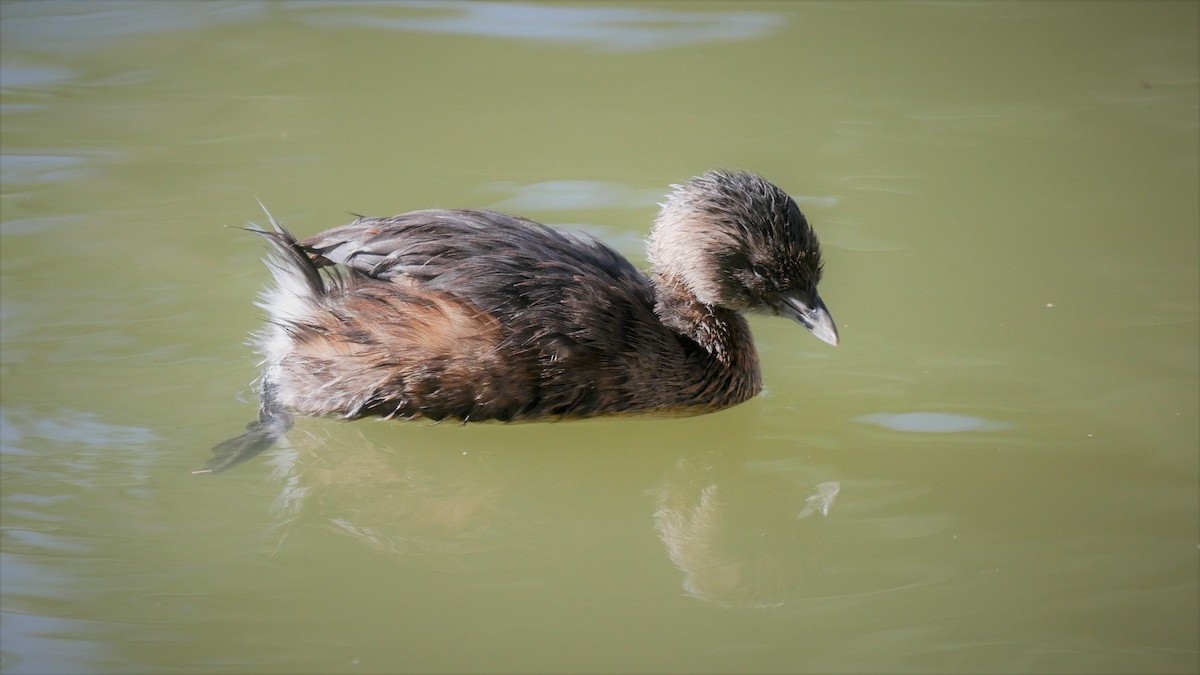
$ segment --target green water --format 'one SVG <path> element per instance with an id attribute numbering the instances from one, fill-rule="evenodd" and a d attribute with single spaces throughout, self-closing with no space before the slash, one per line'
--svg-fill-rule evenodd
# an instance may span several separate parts
<path id="1" fill-rule="evenodd" d="M 409 672 L 1197 672 L 1200 635 L 1200 7 L 1195 3 L 501 3 L 0 3 L 0 320 L 3 459 L 0 486 L 0 668 L 9 673 Z M 252 299 L 267 279 L 258 241 L 230 227 L 261 219 L 255 196 L 300 235 L 347 222 L 349 212 L 383 215 L 427 207 L 496 207 L 598 234 L 642 265 L 641 240 L 668 185 L 715 166 L 757 170 L 796 196 L 821 235 L 828 264 L 821 292 L 839 323 L 843 345 L 832 350 L 786 320 L 753 318 L 769 392 L 745 405 L 708 417 L 502 426 L 300 420 L 282 447 L 216 478 L 188 474 L 255 415 L 255 357 L 243 341 L 260 319 Z"/>

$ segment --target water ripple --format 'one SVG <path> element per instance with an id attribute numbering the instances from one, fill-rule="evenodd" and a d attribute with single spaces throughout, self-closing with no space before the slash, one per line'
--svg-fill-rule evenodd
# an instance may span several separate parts
<path id="1" fill-rule="evenodd" d="M 399 8 L 337 2 L 328 4 L 329 13 L 300 17 L 306 23 L 329 26 L 354 26 L 436 34 L 473 35 L 539 42 L 573 43 L 606 52 L 633 52 L 664 49 L 705 43 L 756 39 L 776 29 L 784 22 L 778 14 L 759 12 L 689 12 L 625 6 L 548 6 L 519 3 L 465 2 L 414 2 Z"/>
<path id="2" fill-rule="evenodd" d="M 922 433 L 944 433 L 1000 431 L 1009 428 L 1011 424 L 973 416 L 931 412 L 913 412 L 911 413 L 878 413 L 857 417 L 856 421 L 883 427 L 895 431 Z"/>

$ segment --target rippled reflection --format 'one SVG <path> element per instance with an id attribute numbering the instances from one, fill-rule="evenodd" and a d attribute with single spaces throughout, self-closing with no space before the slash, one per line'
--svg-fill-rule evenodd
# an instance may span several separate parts
<path id="1" fill-rule="evenodd" d="M 654 206 L 662 199 L 662 190 L 636 189 L 615 183 L 599 181 L 562 180 L 535 183 L 528 185 L 519 185 L 509 182 L 495 182 L 486 187 L 490 190 L 509 193 L 513 196 L 490 206 L 496 210 L 531 211 L 613 208 L 634 208 Z"/>
<path id="2" fill-rule="evenodd" d="M 813 573 L 818 521 L 797 521 L 797 511 L 808 517 L 797 504 L 812 505 L 800 488 L 777 472 L 748 472 L 745 466 L 719 458 L 681 458 L 665 476 L 657 492 L 658 504 L 653 523 L 672 563 L 682 571 L 685 594 L 724 607 L 759 608 L 779 606 L 803 592 L 803 576 Z M 832 481 L 815 488 L 819 494 L 830 495 Z"/>
<path id="3" fill-rule="evenodd" d="M 504 564 L 513 554 L 503 535 L 514 524 L 506 520 L 500 504 L 506 490 L 504 481 L 492 478 L 486 463 L 467 453 L 422 452 L 422 448 L 390 448 L 377 445 L 358 429 L 351 430 L 353 450 L 331 458 L 326 447 L 330 440 L 306 431 L 292 431 L 283 451 L 273 452 L 271 460 L 284 483 L 276 503 L 276 511 L 286 536 L 292 526 L 303 527 L 316 522 L 353 538 L 375 550 L 397 556 L 406 566 L 443 571 L 475 571 Z"/>
<path id="4" fill-rule="evenodd" d="M 784 22 L 782 16 L 761 12 L 693 12 L 625 6 L 593 6 L 583 5 L 554 6 L 518 3 L 464 2 L 413 2 L 400 7 L 381 7 L 375 3 L 353 3 L 336 2 L 323 4 L 324 12 L 305 13 L 300 20 L 320 25 L 349 26 L 440 34 L 475 35 L 533 41 L 573 43 L 599 50 L 623 52 L 672 48 L 700 43 L 754 39 L 774 30 Z"/>
<path id="5" fill-rule="evenodd" d="M 982 432 L 1002 431 L 1010 427 L 1009 423 L 967 415 L 927 412 L 914 412 L 912 413 L 879 413 L 858 417 L 857 421 L 886 428 L 895 431 L 929 433 Z"/>
<path id="6" fill-rule="evenodd" d="M 14 672 L 84 672 L 105 661 L 99 636 L 105 626 L 105 621 L 75 619 L 94 592 L 86 575 L 95 571 L 95 565 L 74 566 L 67 561 L 104 559 L 99 542 L 110 541 L 115 504 L 124 498 L 134 500 L 130 513 L 147 514 L 147 505 L 140 502 L 151 479 L 157 454 L 152 447 L 162 439 L 148 428 L 115 424 L 92 412 L 69 409 L 41 411 L 23 407 L 0 408 L 0 452 L 4 481 L 2 504 L 5 524 L 0 537 L 0 591 L 4 596 L 3 639 L 0 666 Z M 97 494 L 104 494 L 104 504 L 95 501 Z M 34 656 L 32 663 L 18 655 Z"/>

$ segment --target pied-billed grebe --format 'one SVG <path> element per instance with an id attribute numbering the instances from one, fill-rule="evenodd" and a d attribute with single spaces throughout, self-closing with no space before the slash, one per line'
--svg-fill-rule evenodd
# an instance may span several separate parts
<path id="1" fill-rule="evenodd" d="M 244 434 L 215 446 L 213 459 L 199 473 L 214 473 L 259 453 L 291 427 L 291 414 L 451 419 L 463 421 L 577 418 L 628 412 L 704 413 L 740 403 L 761 392 L 759 360 L 743 312 L 760 311 L 793 318 L 826 343 L 838 344 L 837 328 L 816 289 L 823 270 L 818 239 L 792 198 L 762 177 L 744 172 L 710 171 L 673 188 L 647 240 L 651 274 L 644 274 L 603 242 L 583 234 L 561 232 L 522 218 L 488 211 L 427 209 L 388 218 L 363 218 L 299 242 L 267 213 L 274 231 L 252 228 L 273 246 L 267 260 L 276 284 L 261 297 L 270 321 L 256 340 L 264 357 L 260 415 Z"/>

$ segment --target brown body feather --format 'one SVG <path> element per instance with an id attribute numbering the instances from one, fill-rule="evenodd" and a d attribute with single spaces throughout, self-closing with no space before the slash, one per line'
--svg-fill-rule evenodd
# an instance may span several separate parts
<path id="1" fill-rule="evenodd" d="M 324 292 L 307 299 L 311 309 L 305 319 L 280 323 L 292 341 L 271 375 L 284 405 L 305 414 L 375 415 L 471 421 L 587 416 L 620 412 L 685 408 L 699 412 L 741 402 L 760 391 L 758 363 L 745 322 L 734 314 L 723 318 L 699 306 L 690 307 L 694 322 L 722 331 L 729 346 L 720 358 L 664 324 L 655 312 L 656 294 L 651 280 L 603 243 L 585 235 L 567 234 L 519 218 L 486 211 L 422 211 L 384 219 L 362 219 L 296 244 L 281 237 L 273 241 L 302 249 L 317 266 L 343 266 L 329 277 Z"/>

